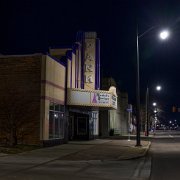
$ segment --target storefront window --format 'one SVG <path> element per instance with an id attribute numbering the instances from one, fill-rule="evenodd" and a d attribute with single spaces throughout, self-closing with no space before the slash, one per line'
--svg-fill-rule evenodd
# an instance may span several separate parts
<path id="1" fill-rule="evenodd" d="M 49 111 L 49 139 L 60 139 L 64 138 L 64 106 L 60 105 L 61 104 L 56 104 L 51 102 L 50 104 Z"/>
<path id="2" fill-rule="evenodd" d="M 55 104 L 54 107 L 55 107 L 55 111 L 60 111 L 60 105 L 59 104 Z"/>

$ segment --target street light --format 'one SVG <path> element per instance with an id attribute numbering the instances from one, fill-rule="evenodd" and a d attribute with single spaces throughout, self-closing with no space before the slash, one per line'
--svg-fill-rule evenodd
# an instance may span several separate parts
<path id="1" fill-rule="evenodd" d="M 165 40 L 166 39 L 169 37 L 169 31 L 167 30 L 163 30 L 159 35 L 161 39 Z"/>
<path id="2" fill-rule="evenodd" d="M 155 28 L 153 27 L 150 28 L 140 35 L 138 33 L 138 26 L 137 28 L 136 42 L 137 48 L 137 61 L 136 78 L 136 109 L 137 107 L 136 112 L 136 134 L 137 132 L 136 137 L 136 146 L 141 146 L 140 129 L 140 84 L 139 67 L 139 38 L 141 38 L 147 33 L 153 29 Z M 162 40 L 166 40 L 169 36 L 169 31 L 165 30 L 167 31 L 163 31 L 159 33 L 161 34 L 159 35 Z"/>
<path id="3" fill-rule="evenodd" d="M 157 110 L 154 110 L 154 113 L 157 113 Z"/>
<path id="4" fill-rule="evenodd" d="M 158 85 L 157 87 L 156 85 L 156 90 L 159 91 L 163 88 L 162 87 Z"/>

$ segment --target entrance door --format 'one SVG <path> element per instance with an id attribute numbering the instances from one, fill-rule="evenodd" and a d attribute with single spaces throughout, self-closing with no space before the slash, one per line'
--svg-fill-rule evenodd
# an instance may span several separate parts
<path id="1" fill-rule="evenodd" d="M 90 127 L 89 120 L 89 115 L 87 114 L 83 114 L 74 112 L 70 112 L 69 121 L 69 140 L 88 140 L 90 137 L 89 133 L 90 131 L 89 125 Z"/>
<path id="2" fill-rule="evenodd" d="M 86 115 L 78 114 L 76 118 L 76 121 L 75 134 L 76 137 L 74 138 L 81 140 L 85 140 L 89 139 L 89 119 L 88 115 Z"/>
<path id="3" fill-rule="evenodd" d="M 85 117 L 77 117 L 77 135 L 79 136 L 83 136 L 87 135 L 87 118 Z"/>

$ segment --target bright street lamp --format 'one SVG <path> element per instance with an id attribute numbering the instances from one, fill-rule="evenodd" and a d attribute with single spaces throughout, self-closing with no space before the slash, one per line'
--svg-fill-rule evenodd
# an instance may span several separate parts
<path id="1" fill-rule="evenodd" d="M 157 103 L 155 102 L 151 105 L 156 106 L 157 106 Z"/>
<path id="2" fill-rule="evenodd" d="M 156 90 L 159 91 L 163 88 L 162 87 L 158 85 L 157 87 L 156 85 Z"/>
<path id="3" fill-rule="evenodd" d="M 160 35 L 160 39 L 165 40 L 169 37 L 169 31 L 167 30 L 162 30 L 164 31 L 160 32 L 159 37 Z"/>
<path id="4" fill-rule="evenodd" d="M 154 26 L 150 28 L 143 33 L 139 35 L 138 32 L 138 27 L 137 25 L 137 29 L 136 46 L 137 59 L 136 74 L 136 134 L 137 132 L 136 137 L 136 146 L 141 146 L 141 142 L 140 133 L 141 129 L 140 128 L 140 81 L 139 64 L 139 39 L 142 38 L 142 37 L 156 27 L 154 27 Z M 160 38 L 163 40 L 167 39 L 169 36 L 169 31 L 162 31 L 160 34 Z M 147 95 L 148 93 L 148 87 L 147 89 Z M 148 125 L 148 121 L 147 119 L 147 123 Z M 148 132 L 149 132 L 148 128 L 147 131 Z M 146 103 L 148 104 L 148 102 Z M 148 107 L 148 105 L 146 106 Z"/>

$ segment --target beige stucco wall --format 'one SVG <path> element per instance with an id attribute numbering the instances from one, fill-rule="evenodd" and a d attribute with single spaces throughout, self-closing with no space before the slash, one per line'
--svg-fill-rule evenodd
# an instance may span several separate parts
<path id="1" fill-rule="evenodd" d="M 41 140 L 48 140 L 49 138 L 49 107 L 50 101 L 52 101 L 56 103 L 61 104 L 63 105 L 65 100 L 65 78 L 66 70 L 64 66 L 57 62 L 52 58 L 50 56 L 46 55 L 47 56 L 44 56 L 42 60 L 41 75 L 41 129 L 40 134 Z"/>
<path id="2" fill-rule="evenodd" d="M 64 101 L 65 95 L 64 97 L 65 80 L 65 67 L 54 60 L 51 57 L 47 56 L 46 57 L 46 71 L 45 69 L 46 75 L 45 80 L 49 82 L 54 84 L 54 85 L 47 83 L 46 84 L 46 92 L 45 94 L 46 96 L 54 98 L 58 100 Z"/>
<path id="3" fill-rule="evenodd" d="M 116 129 L 117 128 L 116 124 L 117 126 L 116 117 L 116 110 L 109 110 L 109 117 L 110 125 L 110 129 Z"/>

